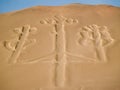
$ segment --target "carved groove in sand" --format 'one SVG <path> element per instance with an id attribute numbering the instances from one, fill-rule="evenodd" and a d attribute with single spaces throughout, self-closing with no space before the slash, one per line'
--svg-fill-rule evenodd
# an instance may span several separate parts
<path id="1" fill-rule="evenodd" d="M 65 24 L 71 24 L 78 23 L 78 21 L 79 20 L 70 18 L 66 18 L 63 16 L 56 16 L 52 18 L 47 18 L 43 20 L 40 21 L 41 24 L 49 24 L 53 25 L 53 29 L 52 33 L 53 32 L 55 36 L 55 48 L 56 54 L 55 59 L 54 63 L 55 61 L 55 76 L 54 74 L 55 78 L 55 86 L 58 86 L 63 87 L 65 83 L 66 79 L 65 77 L 66 69 L 65 71 L 66 67 L 66 62 L 67 64 L 66 55 L 66 42 L 65 29 L 64 31 L 65 27 Z"/>
<path id="2" fill-rule="evenodd" d="M 96 58 L 94 59 L 95 58 L 90 58 L 83 56 L 81 57 L 84 57 L 86 60 L 91 61 L 96 61 L 94 62 L 101 61 L 106 62 L 107 60 L 106 54 L 105 51 L 105 47 L 106 47 L 112 44 L 114 40 L 113 39 L 110 34 L 108 28 L 105 26 L 99 26 L 94 24 L 92 25 L 85 26 L 81 28 L 80 27 L 80 32 L 77 34 L 79 34 L 77 42 L 78 43 L 83 46 L 87 46 L 85 47 L 92 45 L 93 45 L 95 53 L 96 53 Z M 89 48 L 86 49 L 89 50 Z M 75 54 L 70 54 L 73 55 Z M 77 57 L 79 57 L 78 55 Z"/>
<path id="3" fill-rule="evenodd" d="M 9 41 L 5 41 L 5 44 L 4 44 L 6 48 L 12 51 L 12 54 L 9 60 L 9 63 L 17 63 L 18 61 L 18 59 L 22 51 L 23 50 L 29 46 L 30 46 L 30 44 L 32 44 L 36 42 L 36 39 L 32 39 L 28 40 L 28 35 L 29 37 L 30 33 L 36 31 L 36 28 L 30 28 L 30 26 L 29 25 L 25 25 L 25 26 L 20 28 L 16 28 L 15 31 L 18 35 L 17 41 L 16 39 L 14 39 Z M 31 43 L 28 45 L 25 46 L 26 41 L 30 41 Z"/>
<path id="4" fill-rule="evenodd" d="M 55 48 L 54 52 L 49 54 L 49 55 L 45 55 L 42 57 L 35 58 L 29 62 L 24 62 L 23 60 L 23 63 L 31 63 L 38 62 L 42 60 L 43 62 L 45 59 L 49 59 L 49 56 L 53 57 L 54 58 L 54 62 L 53 60 L 55 66 L 54 73 L 54 81 L 55 86 L 62 87 L 65 85 L 66 77 L 65 78 L 66 72 L 66 67 L 67 61 L 66 56 L 69 55 L 67 56 L 77 57 L 78 59 L 83 58 L 87 60 L 88 60 L 88 62 L 94 61 L 95 63 L 98 59 L 98 61 L 106 61 L 106 55 L 104 49 L 104 47 L 110 46 L 112 42 L 113 44 L 113 40 L 108 31 L 107 27 L 105 26 L 91 25 L 80 28 L 80 32 L 78 32 L 79 36 L 78 37 L 77 42 L 79 45 L 86 46 L 92 44 L 94 47 L 94 51 L 95 49 L 97 59 L 87 57 L 83 55 L 76 55 L 73 53 L 66 51 L 66 39 L 65 26 L 66 24 L 70 25 L 78 23 L 78 19 L 66 18 L 62 16 L 54 16 L 56 17 L 48 18 L 44 19 L 40 21 L 40 24 L 49 24 L 53 26 L 53 30 L 51 31 L 55 37 L 55 41 L 54 42 Z M 5 42 L 5 45 L 8 49 L 13 51 L 12 55 L 10 58 L 10 63 L 18 63 L 18 61 L 17 61 L 20 55 L 20 54 L 25 47 L 25 44 L 28 39 L 29 34 L 32 29 L 32 27 L 31 29 L 29 25 L 25 26 L 23 28 L 17 29 L 19 36 L 17 41 L 14 40 Z M 13 46 L 10 44 L 13 44 L 13 42 L 14 41 L 15 44 Z M 79 60 L 77 61 L 72 60 L 74 61 L 72 62 L 79 62 Z M 34 28 L 33 28 L 34 31 L 36 29 Z M 32 41 L 35 42 L 35 40 Z M 52 61 L 47 61 L 50 62 Z"/>

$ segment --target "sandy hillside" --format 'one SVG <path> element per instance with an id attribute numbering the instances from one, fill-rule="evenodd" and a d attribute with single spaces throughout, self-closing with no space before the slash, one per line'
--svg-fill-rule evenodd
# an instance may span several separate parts
<path id="1" fill-rule="evenodd" d="M 73 4 L 68 5 L 60 6 L 37 6 L 29 8 L 22 10 L 0 14 L 0 90 L 120 90 L 120 7 L 116 7 L 108 5 L 91 5 Z"/>

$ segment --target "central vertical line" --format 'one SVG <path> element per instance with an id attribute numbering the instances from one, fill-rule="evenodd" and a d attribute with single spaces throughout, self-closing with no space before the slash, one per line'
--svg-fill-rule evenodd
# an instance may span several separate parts
<path id="1" fill-rule="evenodd" d="M 66 69 L 65 71 L 66 67 L 66 58 L 65 51 L 66 47 L 65 34 L 64 27 L 64 23 L 59 23 L 61 24 L 55 24 L 55 28 L 57 33 L 56 38 L 56 59 L 55 74 L 55 86 L 62 87 L 64 86 L 65 82 L 65 77 Z"/>

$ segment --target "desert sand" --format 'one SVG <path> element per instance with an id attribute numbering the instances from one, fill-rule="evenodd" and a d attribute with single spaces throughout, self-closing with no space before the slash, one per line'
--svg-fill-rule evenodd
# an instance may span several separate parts
<path id="1" fill-rule="evenodd" d="M 107 5 L 91 5 L 73 4 L 68 5 L 60 6 L 37 6 L 29 8 L 22 10 L 0 14 L 0 90 L 120 90 L 120 7 L 118 7 Z"/>

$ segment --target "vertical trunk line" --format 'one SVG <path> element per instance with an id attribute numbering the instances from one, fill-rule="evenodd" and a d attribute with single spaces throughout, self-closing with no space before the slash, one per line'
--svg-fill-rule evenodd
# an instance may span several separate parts
<path id="1" fill-rule="evenodd" d="M 99 61 L 103 61 L 106 62 L 107 61 L 106 58 L 105 52 L 103 47 L 100 46 L 96 48 L 97 56 L 99 60 Z"/>
<path id="2" fill-rule="evenodd" d="M 56 69 L 55 74 L 55 85 L 59 87 L 63 87 L 65 83 L 65 77 L 66 69 L 65 71 L 66 67 L 66 59 L 65 50 L 66 48 L 65 41 L 66 43 L 65 38 L 64 24 L 62 23 L 57 25 L 56 26 L 57 33 L 56 42 L 56 49 L 57 53 L 56 58 L 56 67 L 55 71 Z"/>
<path id="3" fill-rule="evenodd" d="M 100 32 L 99 34 L 99 30 L 98 30 L 94 33 L 96 33 L 96 39 L 95 44 L 96 50 L 96 54 L 99 61 L 104 61 L 105 63 L 106 59 L 106 56 L 103 45 L 102 46 L 103 41 L 100 39 L 102 38 Z"/>
<path id="4" fill-rule="evenodd" d="M 19 41 L 16 46 L 15 49 L 15 50 L 10 58 L 10 63 L 14 63 L 12 64 L 16 63 L 19 56 L 21 52 L 26 41 L 29 34 L 29 31 L 30 27 L 29 26 L 25 26 L 22 31 L 22 34 L 20 36 Z"/>

